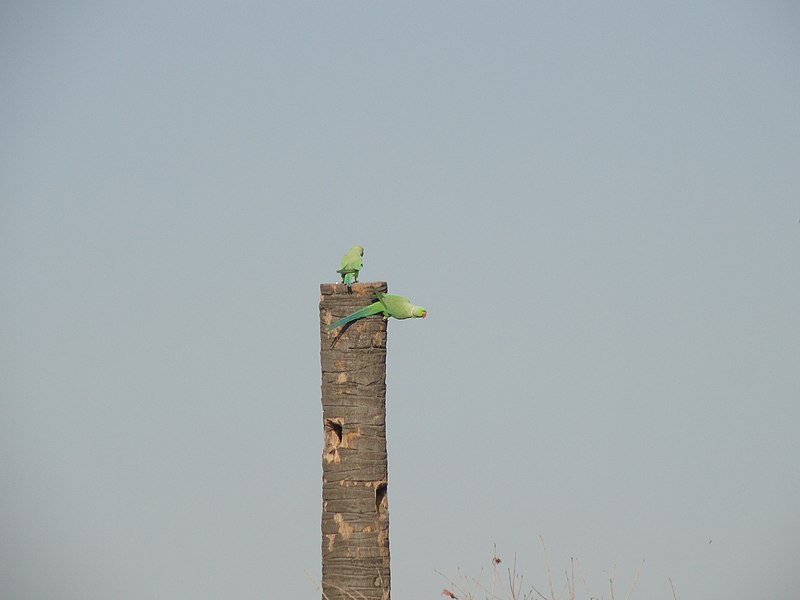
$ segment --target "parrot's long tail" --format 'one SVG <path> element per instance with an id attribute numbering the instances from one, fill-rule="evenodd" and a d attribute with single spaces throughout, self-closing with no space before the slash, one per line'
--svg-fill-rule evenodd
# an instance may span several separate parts
<path id="1" fill-rule="evenodd" d="M 350 288 L 353 282 L 354 284 L 355 278 L 355 274 L 351 272 L 344 274 L 343 281 L 343 282 L 350 290 Z"/>
<path id="2" fill-rule="evenodd" d="M 381 302 L 377 301 L 372 304 L 358 310 L 349 315 L 338 320 L 326 326 L 326 330 L 331 330 L 346 324 L 352 321 L 382 312 L 386 309 Z"/>

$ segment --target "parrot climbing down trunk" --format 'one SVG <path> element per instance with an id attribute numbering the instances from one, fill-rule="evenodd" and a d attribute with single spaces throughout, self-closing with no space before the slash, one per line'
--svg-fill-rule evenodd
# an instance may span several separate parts
<path id="1" fill-rule="evenodd" d="M 351 292 L 351 286 L 353 282 L 357 282 L 359 272 L 363 267 L 363 258 L 364 250 L 362 246 L 356 245 L 349 249 L 347 253 L 342 257 L 341 261 L 340 268 L 337 272 L 341 275 L 342 281 L 348 288 L 348 292 Z"/>
<path id="2" fill-rule="evenodd" d="M 427 314 L 427 309 L 412 304 L 408 298 L 397 295 L 375 292 L 377 301 L 370 305 L 358 310 L 351 314 L 328 325 L 326 329 L 331 330 L 358 319 L 375 314 L 382 313 L 385 320 L 392 316 L 397 319 L 418 318 L 425 318 Z"/>

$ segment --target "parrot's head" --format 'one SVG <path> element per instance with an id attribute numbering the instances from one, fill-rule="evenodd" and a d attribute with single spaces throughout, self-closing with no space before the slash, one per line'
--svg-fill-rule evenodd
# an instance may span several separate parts
<path id="1" fill-rule="evenodd" d="M 425 318 L 427 314 L 427 310 L 426 309 L 421 307 L 415 306 L 413 310 L 412 311 L 412 315 L 417 318 Z"/>
<path id="2" fill-rule="evenodd" d="M 356 252 L 361 256 L 363 257 L 364 253 L 364 248 L 361 246 L 357 245 L 353 247 L 352 250 Z"/>

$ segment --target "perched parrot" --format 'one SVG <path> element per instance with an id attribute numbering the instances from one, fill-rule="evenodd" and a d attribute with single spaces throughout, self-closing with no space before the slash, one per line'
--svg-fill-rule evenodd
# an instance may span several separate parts
<path id="1" fill-rule="evenodd" d="M 331 330 L 350 322 L 364 317 L 380 313 L 384 314 L 384 320 L 387 320 L 390 316 L 397 319 L 418 318 L 426 318 L 427 312 L 425 308 L 413 305 L 409 299 L 402 296 L 375 292 L 377 301 L 370 305 L 358 310 L 351 314 L 328 325 L 326 330 Z"/>
<path id="2" fill-rule="evenodd" d="M 337 272 L 341 275 L 343 283 L 347 285 L 349 291 L 351 291 L 351 286 L 353 282 L 357 282 L 359 272 L 363 267 L 363 258 L 364 250 L 362 246 L 356 245 L 349 249 L 347 253 L 342 257 L 340 269 Z"/>

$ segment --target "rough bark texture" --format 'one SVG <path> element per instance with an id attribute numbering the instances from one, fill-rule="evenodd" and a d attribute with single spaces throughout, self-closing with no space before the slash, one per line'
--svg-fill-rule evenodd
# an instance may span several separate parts
<path id="1" fill-rule="evenodd" d="M 373 302 L 375 291 L 387 292 L 386 282 L 354 283 L 350 294 L 343 284 L 321 284 L 320 317 L 323 423 L 324 430 L 322 512 L 322 591 L 324 600 L 389 600 L 390 581 L 389 526 L 387 490 L 387 459 L 385 419 L 387 326 L 381 315 L 370 316 L 329 332 L 324 326 Z"/>

